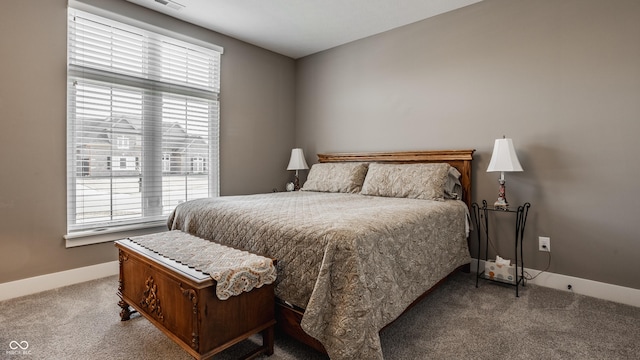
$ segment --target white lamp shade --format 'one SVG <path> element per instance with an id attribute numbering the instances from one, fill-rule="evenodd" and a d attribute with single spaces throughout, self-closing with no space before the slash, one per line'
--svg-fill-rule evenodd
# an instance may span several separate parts
<path id="1" fill-rule="evenodd" d="M 287 167 L 287 170 L 298 170 L 309 169 L 309 168 L 306 162 L 303 151 L 301 148 L 296 148 L 292 149 L 291 155 L 289 163 Z"/>
<path id="2" fill-rule="evenodd" d="M 496 139 L 494 145 L 492 157 L 486 172 L 517 172 L 524 171 L 517 157 L 513 144 L 512 139 L 508 138 L 501 139 Z"/>

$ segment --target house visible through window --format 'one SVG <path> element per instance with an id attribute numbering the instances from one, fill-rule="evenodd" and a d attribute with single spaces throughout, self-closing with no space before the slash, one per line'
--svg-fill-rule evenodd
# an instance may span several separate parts
<path id="1" fill-rule="evenodd" d="M 68 237 L 95 229 L 116 229 L 121 226 L 143 227 L 163 221 L 176 204 L 192 199 L 218 195 L 218 147 L 220 48 L 193 44 L 70 8 L 68 24 L 68 144 L 67 177 Z"/>

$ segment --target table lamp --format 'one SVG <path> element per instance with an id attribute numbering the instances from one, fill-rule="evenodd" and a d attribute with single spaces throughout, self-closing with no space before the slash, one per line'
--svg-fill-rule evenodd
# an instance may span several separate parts
<path id="1" fill-rule="evenodd" d="M 500 186 L 497 200 L 494 204 L 494 208 L 507 210 L 509 205 L 506 198 L 506 194 L 504 172 L 521 172 L 523 170 L 517 157 L 513 144 L 512 139 L 503 137 L 502 139 L 496 139 L 495 142 L 491 159 L 486 172 L 502 172 L 499 181 Z"/>
<path id="2" fill-rule="evenodd" d="M 299 170 L 304 170 L 309 168 L 306 162 L 302 148 L 293 148 L 291 154 L 290 161 L 287 167 L 287 170 L 295 170 L 294 185 L 294 190 L 299 190 L 300 188 L 298 173 Z"/>

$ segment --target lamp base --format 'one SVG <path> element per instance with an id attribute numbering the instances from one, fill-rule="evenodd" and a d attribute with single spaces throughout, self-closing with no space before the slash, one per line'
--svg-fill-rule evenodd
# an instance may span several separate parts
<path id="1" fill-rule="evenodd" d="M 501 210 L 508 210 L 509 206 L 505 199 L 498 198 L 498 199 L 494 204 L 494 209 Z"/>
<path id="2" fill-rule="evenodd" d="M 294 182 L 293 180 L 294 187 L 294 191 L 296 191 L 300 190 L 300 184 L 298 175 L 296 174 L 294 177 Z"/>
<path id="3" fill-rule="evenodd" d="M 507 210 L 508 210 L 509 205 L 506 199 L 506 194 L 505 183 L 504 179 L 499 179 L 500 188 L 499 189 L 498 198 L 497 200 L 494 204 L 494 209 Z"/>

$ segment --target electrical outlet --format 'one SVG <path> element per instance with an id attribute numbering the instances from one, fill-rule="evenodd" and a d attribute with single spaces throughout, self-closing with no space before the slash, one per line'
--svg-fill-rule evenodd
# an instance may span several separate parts
<path id="1" fill-rule="evenodd" d="M 539 251 L 550 252 L 550 237 L 544 237 L 540 236 L 539 239 Z"/>

